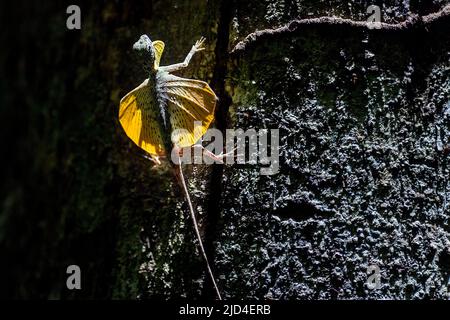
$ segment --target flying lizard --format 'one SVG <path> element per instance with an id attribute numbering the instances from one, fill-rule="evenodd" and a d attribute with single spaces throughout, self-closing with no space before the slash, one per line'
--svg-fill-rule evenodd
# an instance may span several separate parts
<path id="1" fill-rule="evenodd" d="M 204 135 L 214 118 L 214 114 L 217 98 L 214 92 L 206 82 L 178 77 L 170 73 L 187 67 L 194 54 L 205 49 L 203 45 L 205 40 L 203 37 L 195 43 L 183 62 L 166 66 L 160 66 L 161 57 L 166 45 L 161 40 L 151 41 L 147 35 L 142 35 L 132 48 L 138 53 L 148 77 L 137 87 L 124 96 L 120 101 L 119 120 L 127 136 L 138 146 L 148 154 L 148 158 L 156 164 L 161 164 L 160 159 L 169 158 L 172 149 L 180 152 L 185 148 L 198 147 L 202 148 L 204 154 L 220 162 L 225 155 L 213 155 L 196 142 Z M 202 242 L 192 204 L 183 174 L 181 160 L 179 156 L 174 166 L 180 170 L 175 174 L 185 194 L 201 252 L 206 264 L 208 273 L 211 279 L 219 299 L 221 297 Z"/>

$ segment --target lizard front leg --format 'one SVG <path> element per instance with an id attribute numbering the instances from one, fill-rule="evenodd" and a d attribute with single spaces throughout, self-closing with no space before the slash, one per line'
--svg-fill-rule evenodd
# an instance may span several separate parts
<path id="1" fill-rule="evenodd" d="M 172 65 L 159 67 L 159 69 L 163 71 L 170 72 L 177 71 L 183 68 L 185 68 L 189 65 L 190 61 L 195 53 L 201 51 L 205 49 L 203 46 L 205 39 L 204 37 L 201 37 L 192 47 L 190 51 L 183 62 L 181 63 L 174 64 Z"/>

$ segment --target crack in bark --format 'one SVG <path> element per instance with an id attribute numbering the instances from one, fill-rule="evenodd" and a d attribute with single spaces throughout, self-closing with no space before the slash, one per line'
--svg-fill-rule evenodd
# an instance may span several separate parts
<path id="1" fill-rule="evenodd" d="M 418 29 L 426 29 L 433 25 L 450 18 L 450 5 L 446 5 L 441 11 L 424 16 L 420 16 L 412 13 L 405 21 L 396 24 L 382 23 L 377 23 L 347 19 L 335 17 L 323 17 L 304 19 L 296 19 L 291 21 L 283 26 L 278 28 L 258 30 L 248 35 L 234 47 L 230 54 L 234 55 L 241 54 L 247 49 L 264 39 L 285 34 L 296 32 L 307 26 L 344 26 L 359 29 L 369 30 L 373 32 L 394 31 L 402 31 Z"/>
<path id="2" fill-rule="evenodd" d="M 232 12 L 234 5 L 234 1 L 221 0 L 219 6 L 219 18 L 217 36 L 217 40 L 215 50 L 215 64 L 211 84 L 219 99 L 216 109 L 215 120 L 216 127 L 222 132 L 226 131 L 228 120 L 228 110 L 231 103 L 231 98 L 226 91 L 225 86 L 225 79 L 228 71 L 227 68 L 229 60 L 229 54 L 228 49 L 230 38 L 230 27 L 232 19 Z M 210 180 L 210 188 L 204 232 L 204 238 L 205 250 L 213 265 L 214 265 L 214 248 L 213 244 L 215 240 L 220 217 L 220 203 L 222 192 L 222 181 L 224 164 L 215 164 L 212 169 Z M 211 282 L 208 278 L 204 294 L 207 297 L 213 295 L 213 287 Z M 217 279 L 219 288 L 222 287 L 219 279 Z"/>

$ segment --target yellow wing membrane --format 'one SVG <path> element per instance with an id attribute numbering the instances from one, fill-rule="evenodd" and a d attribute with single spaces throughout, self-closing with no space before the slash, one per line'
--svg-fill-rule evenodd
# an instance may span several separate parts
<path id="1" fill-rule="evenodd" d="M 164 42 L 159 40 L 157 40 L 151 43 L 153 44 L 155 51 L 155 56 L 154 67 L 155 71 L 159 67 L 162 54 L 164 50 L 165 46 Z"/>
<path id="2" fill-rule="evenodd" d="M 158 111 L 156 107 L 156 102 L 150 93 L 150 89 L 148 86 L 148 80 L 145 80 L 142 84 L 130 92 L 120 101 L 119 120 L 126 134 L 134 143 L 154 157 L 161 156 L 165 154 L 163 145 L 163 141 L 158 123 Z"/>
<path id="3" fill-rule="evenodd" d="M 171 75 L 169 75 L 161 87 L 163 93 L 167 100 L 167 105 L 171 124 L 173 131 L 172 136 L 172 140 L 178 147 L 188 147 L 194 144 L 204 135 L 214 118 L 214 113 L 217 97 L 207 83 L 202 81 L 182 78 Z"/>

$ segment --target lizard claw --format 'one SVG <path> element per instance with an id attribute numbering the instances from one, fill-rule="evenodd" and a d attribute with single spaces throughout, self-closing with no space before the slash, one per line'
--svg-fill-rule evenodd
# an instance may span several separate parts
<path id="1" fill-rule="evenodd" d="M 216 156 L 219 157 L 217 158 L 223 159 L 228 157 L 234 154 L 234 153 L 237 149 L 237 147 L 234 148 L 230 151 L 224 154 L 223 152 Z"/>
<path id="2" fill-rule="evenodd" d="M 202 37 L 198 40 L 197 40 L 193 47 L 193 50 L 194 48 L 195 52 L 199 52 L 200 51 L 205 50 L 205 47 L 203 46 L 206 39 L 203 37 Z"/>
<path id="3" fill-rule="evenodd" d="M 154 163 L 155 166 L 157 166 L 161 165 L 161 160 L 160 162 L 159 157 L 152 157 L 148 155 L 144 154 L 142 155 L 145 159 L 149 160 Z"/>

